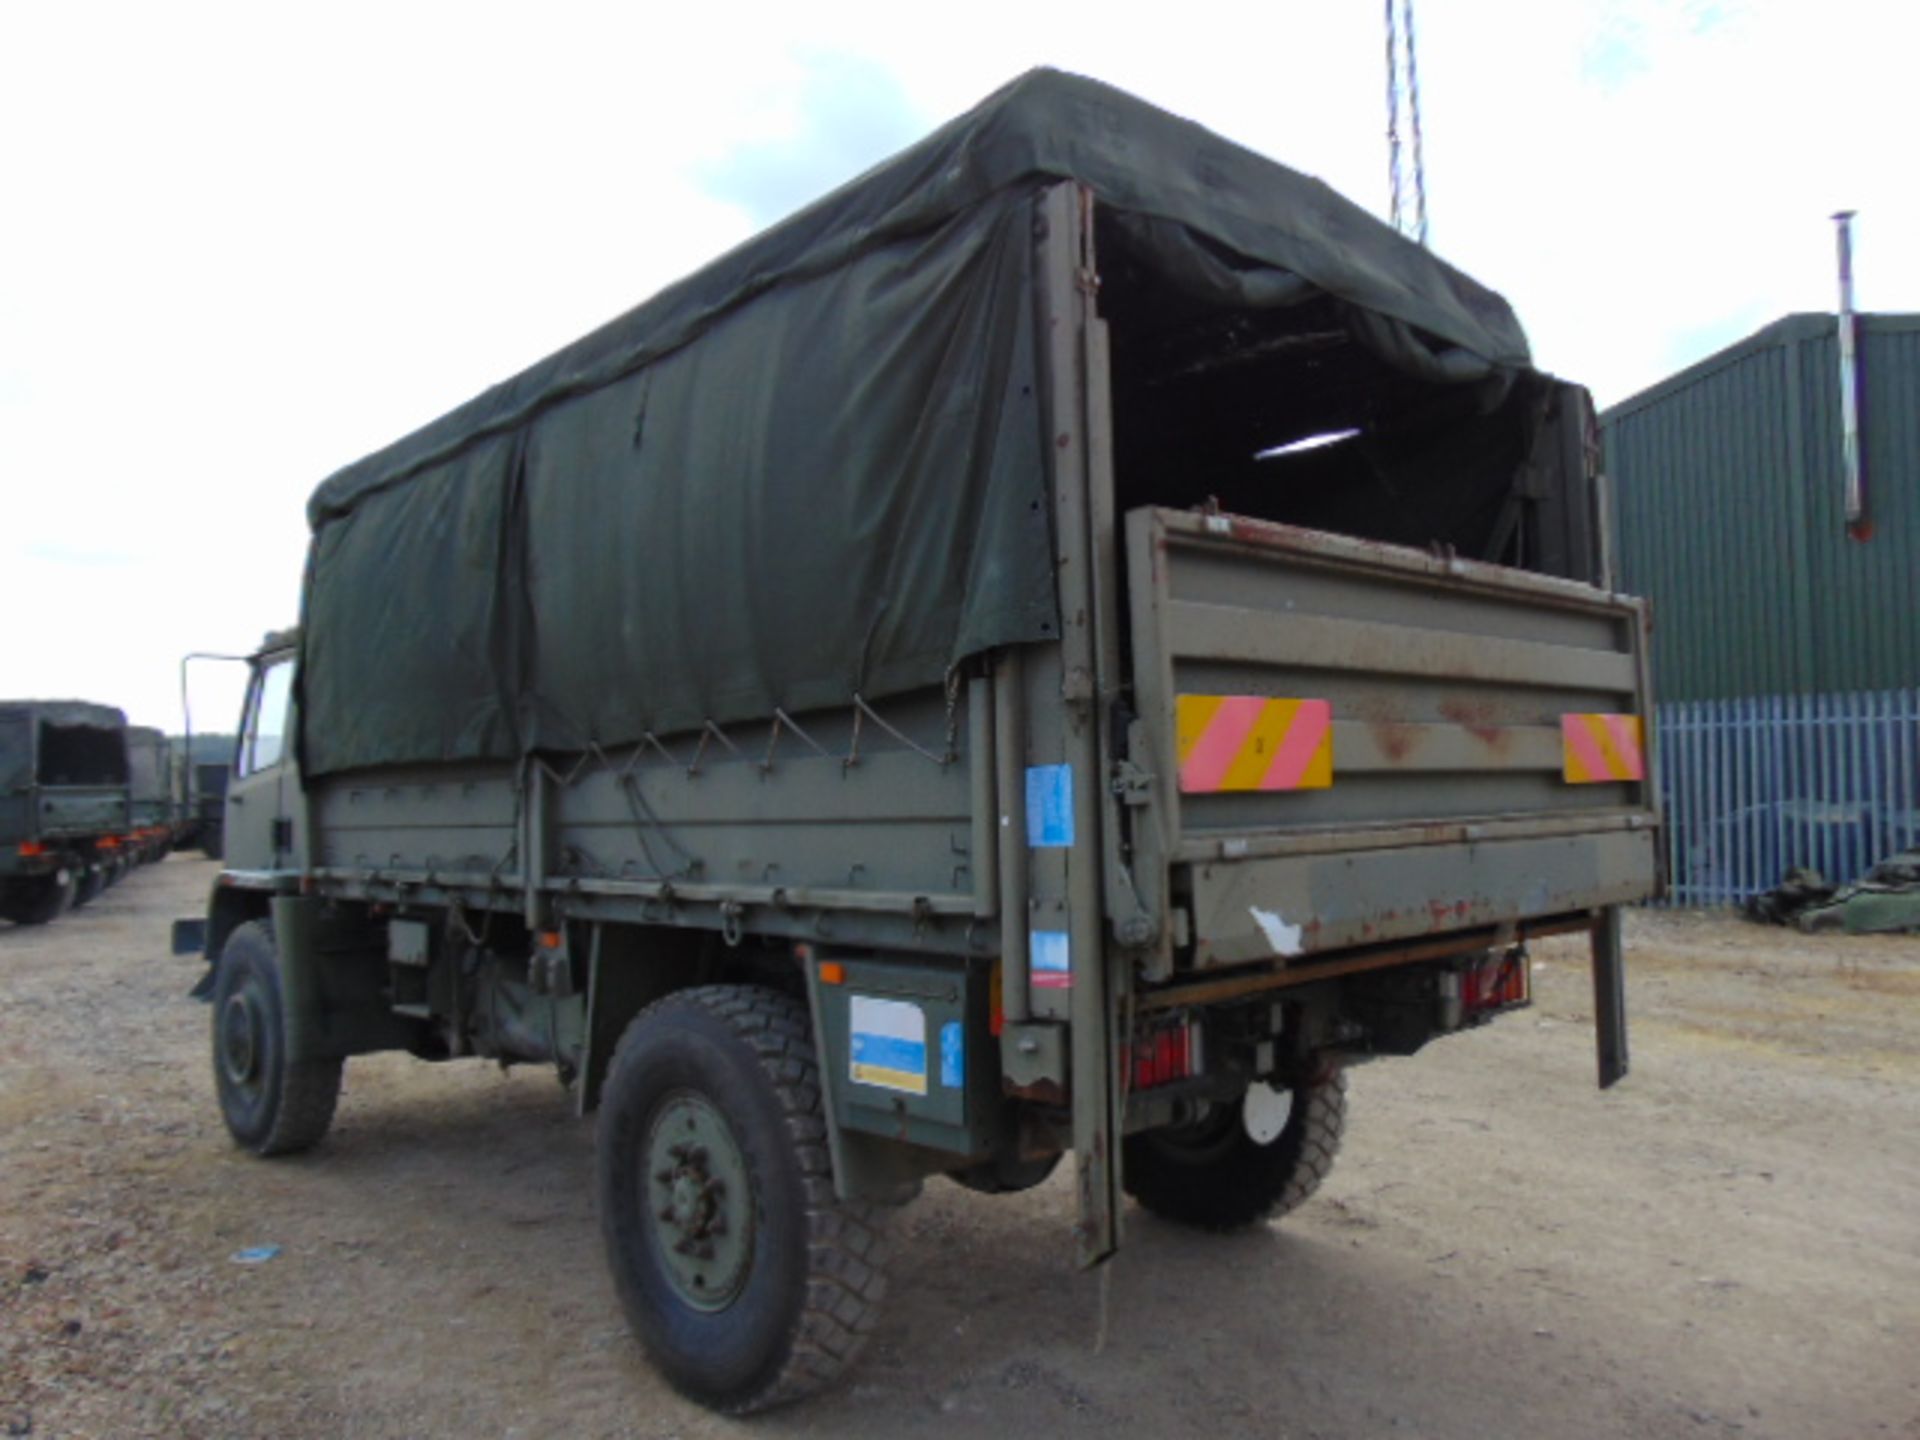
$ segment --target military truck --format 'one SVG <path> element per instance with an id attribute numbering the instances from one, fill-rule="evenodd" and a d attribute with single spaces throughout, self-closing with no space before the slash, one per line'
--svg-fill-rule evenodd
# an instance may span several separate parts
<path id="1" fill-rule="evenodd" d="M 190 767 L 191 785 L 188 812 L 191 829 L 189 838 L 183 842 L 197 846 L 207 858 L 223 859 L 226 793 L 231 767 L 226 761 L 198 761 Z"/>
<path id="2" fill-rule="evenodd" d="M 152 727 L 129 726 L 127 734 L 130 773 L 131 823 L 127 846 L 128 854 L 140 864 L 163 858 L 172 847 L 183 817 L 175 794 L 175 768 L 171 743 L 163 731 Z"/>
<path id="3" fill-rule="evenodd" d="M 991 1194 L 1036 1186 L 1070 1153 L 1077 1260 L 1096 1266 L 1121 1244 L 1125 1200 L 1207 1231 L 1255 1224 L 1302 1204 L 1327 1172 L 1345 1125 L 1345 1067 L 1475 1027 L 1530 1002 L 1527 942 L 1547 934 L 1591 937 L 1603 1086 L 1627 1070 L 1618 908 L 1657 888 L 1644 606 L 1598 584 L 1593 429 L 1586 393 L 1537 371 L 1504 301 L 1314 181 L 1093 81 L 1042 71 L 584 339 L 319 485 L 299 631 L 258 654 L 226 811 L 228 869 L 179 940 L 212 960 L 214 1078 L 233 1139 L 264 1157 L 308 1149 L 328 1131 L 346 1058 L 378 1050 L 552 1064 L 597 1125 L 598 1204 L 608 1261 L 636 1336 L 670 1381 L 712 1407 L 743 1412 L 809 1393 L 845 1370 L 877 1323 L 891 1212 L 936 1175 Z"/>
<path id="4" fill-rule="evenodd" d="M 86 701 L 0 701 L 0 918 L 22 925 L 47 924 L 71 905 L 85 904 L 120 872 L 122 843 L 132 828 L 126 719 L 120 710 Z"/>

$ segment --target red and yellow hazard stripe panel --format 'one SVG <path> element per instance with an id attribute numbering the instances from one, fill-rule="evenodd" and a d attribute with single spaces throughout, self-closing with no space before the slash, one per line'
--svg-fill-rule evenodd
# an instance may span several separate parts
<path id="1" fill-rule="evenodd" d="M 1182 793 L 1277 791 L 1328 788 L 1332 783 L 1332 740 L 1330 702 L 1320 699 L 1281 698 L 1182 694 L 1176 698 L 1176 731 Z"/>
<path id="2" fill-rule="evenodd" d="M 1645 764 L 1642 721 L 1636 714 L 1562 714 L 1561 723 L 1563 746 L 1563 777 L 1568 784 L 1587 784 L 1645 780 Z"/>

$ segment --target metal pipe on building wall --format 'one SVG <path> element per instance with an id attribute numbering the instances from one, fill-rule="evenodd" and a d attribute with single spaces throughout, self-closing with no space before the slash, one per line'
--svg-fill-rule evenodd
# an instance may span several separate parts
<path id="1" fill-rule="evenodd" d="M 1857 538 L 1866 538 L 1866 506 L 1859 433 L 1859 372 L 1851 252 L 1851 224 L 1856 211 L 1840 211 L 1832 217 L 1836 224 L 1840 298 L 1837 326 L 1841 404 L 1842 450 L 1846 523 Z"/>

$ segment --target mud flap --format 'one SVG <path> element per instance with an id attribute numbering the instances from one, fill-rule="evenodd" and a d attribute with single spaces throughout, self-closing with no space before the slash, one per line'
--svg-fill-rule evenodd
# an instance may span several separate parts
<path id="1" fill-rule="evenodd" d="M 1622 914 L 1619 907 L 1608 907 L 1596 913 L 1591 934 L 1598 1074 L 1599 1088 L 1609 1088 L 1630 1072 L 1625 997 L 1622 934 Z"/>
<path id="2" fill-rule="evenodd" d="M 338 1052 L 326 1044 L 323 1007 L 318 980 L 315 932 L 321 902 L 314 897 L 274 896 L 270 903 L 275 943 L 278 949 L 287 1051 L 291 1062 L 335 1057 Z"/>
<path id="3" fill-rule="evenodd" d="M 840 1121 L 840 1078 L 847 1055 L 844 1047 L 836 1054 L 831 1047 L 818 961 L 810 958 L 801 965 L 807 986 L 808 1009 L 822 1094 L 822 1109 L 836 1196 L 843 1201 L 865 1201 L 890 1206 L 905 1205 L 920 1194 L 923 1176 L 945 1167 L 925 1162 L 929 1153 L 917 1147 L 847 1130 Z"/>
<path id="4" fill-rule="evenodd" d="M 208 923 L 205 917 L 175 919 L 172 923 L 171 938 L 171 954 L 177 957 L 203 956 L 207 953 L 208 935 Z M 189 998 L 210 1003 L 215 979 L 215 968 L 210 962 L 192 989 L 188 992 Z"/>
<path id="5" fill-rule="evenodd" d="M 1085 1270 L 1102 1264 L 1118 1250 L 1121 1238 L 1122 1178 L 1120 1088 L 1117 1079 L 1117 1037 L 1120 1032 L 1118 997 L 1090 984 L 1079 987 L 1089 998 L 1084 1006 L 1077 994 L 1071 1045 L 1072 1089 L 1072 1127 L 1079 1216 L 1075 1227 L 1076 1263 Z"/>
<path id="6" fill-rule="evenodd" d="M 293 1061 L 338 1059 L 360 1054 L 409 1049 L 420 1037 L 415 1022 L 392 1013 L 386 986 L 388 972 L 384 928 L 371 932 L 350 917 L 329 914 L 319 897 L 275 895 L 269 906 L 279 958 L 288 1057 Z"/>

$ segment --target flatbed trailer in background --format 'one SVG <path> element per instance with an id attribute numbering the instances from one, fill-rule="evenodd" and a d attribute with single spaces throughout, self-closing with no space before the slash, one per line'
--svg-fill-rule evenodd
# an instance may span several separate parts
<path id="1" fill-rule="evenodd" d="M 663 1372 L 706 1404 L 745 1411 L 808 1393 L 850 1364 L 878 1313 L 888 1212 L 935 1174 L 990 1192 L 1028 1188 L 1073 1155 L 1079 1260 L 1097 1265 L 1120 1245 L 1123 1199 L 1211 1230 L 1282 1214 L 1312 1194 L 1339 1143 L 1346 1064 L 1418 1048 L 1529 1003 L 1528 938 L 1579 931 L 1592 937 L 1602 1085 L 1627 1069 L 1617 911 L 1657 887 L 1644 607 L 1599 580 L 1586 392 L 1534 371 L 1505 302 L 1316 184 L 1093 82 L 1037 71 L 899 157 L 598 332 L 320 487 L 301 627 L 258 654 L 225 812 L 227 862 L 205 920 L 182 931 L 214 964 L 214 1065 L 229 1129 L 261 1155 L 311 1147 L 329 1126 L 344 1058 L 373 1050 L 553 1063 L 599 1120 L 599 1205 L 611 1266 L 634 1328 Z"/>

